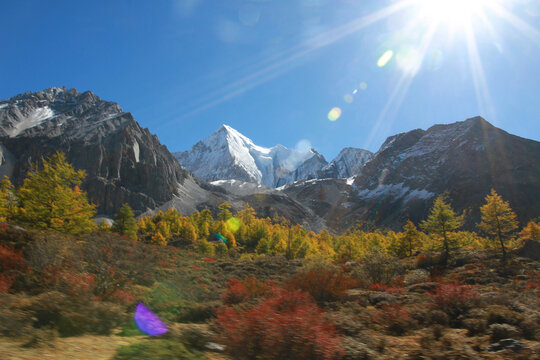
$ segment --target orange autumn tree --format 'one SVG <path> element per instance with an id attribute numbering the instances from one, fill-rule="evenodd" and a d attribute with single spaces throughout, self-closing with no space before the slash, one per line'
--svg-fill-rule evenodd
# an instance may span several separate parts
<path id="1" fill-rule="evenodd" d="M 96 214 L 95 205 L 89 203 L 86 193 L 79 188 L 85 176 L 85 172 L 81 170 L 75 170 L 73 166 L 67 162 L 64 153 L 58 152 L 47 158 L 42 160 L 42 166 L 35 164 L 29 172 L 23 184 L 17 191 L 17 198 L 19 206 L 16 216 L 17 222 L 27 227 L 42 230 L 50 229 L 65 233 L 78 234 L 86 233 L 94 230 L 96 226 L 91 218 Z"/>

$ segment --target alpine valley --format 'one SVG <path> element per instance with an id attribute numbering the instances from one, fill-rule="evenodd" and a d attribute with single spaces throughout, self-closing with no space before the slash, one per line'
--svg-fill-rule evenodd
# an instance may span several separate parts
<path id="1" fill-rule="evenodd" d="M 395 229 L 401 228 L 408 219 L 417 222 L 425 218 L 436 196 L 447 192 L 456 211 L 470 211 L 467 227 L 473 227 L 480 217 L 478 208 L 493 187 L 515 210 L 521 223 L 526 224 L 532 214 L 540 214 L 540 143 L 509 134 L 479 117 L 444 125 L 435 125 L 426 130 L 417 129 L 389 137 L 375 154 L 363 149 L 346 147 L 330 163 L 314 149 L 289 149 L 281 145 L 268 148 L 260 146 L 230 126 L 224 125 L 207 138 L 198 142 L 189 151 L 171 154 L 148 129 L 143 129 L 128 112 L 124 112 L 118 104 L 103 100 L 89 91 L 53 87 L 39 92 L 29 92 L 0 101 L 0 175 L 7 175 L 16 185 L 20 184 L 34 162 L 57 151 L 65 152 L 68 162 L 87 173 L 83 186 L 92 202 L 97 204 L 99 215 L 110 217 L 126 202 L 137 214 L 150 213 L 160 209 L 175 208 L 185 214 L 206 208 L 214 210 L 225 200 L 238 210 L 248 203 L 262 216 L 280 215 L 311 230 L 344 231 L 359 223 Z"/>

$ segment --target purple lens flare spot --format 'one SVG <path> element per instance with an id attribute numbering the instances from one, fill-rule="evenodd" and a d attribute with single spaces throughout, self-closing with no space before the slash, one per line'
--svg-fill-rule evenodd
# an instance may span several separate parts
<path id="1" fill-rule="evenodd" d="M 151 336 L 156 336 L 164 334 L 168 331 L 167 327 L 156 314 L 155 314 L 147 307 L 143 304 L 139 303 L 136 308 L 134 319 L 136 323 L 138 328 L 143 332 Z"/>

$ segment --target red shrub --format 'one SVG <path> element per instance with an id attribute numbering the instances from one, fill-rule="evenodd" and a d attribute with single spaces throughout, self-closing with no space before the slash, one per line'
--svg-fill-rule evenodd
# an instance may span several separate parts
<path id="1" fill-rule="evenodd" d="M 87 298 L 91 296 L 94 290 L 95 286 L 95 277 L 93 274 L 81 273 L 74 273 L 70 271 L 63 271 L 59 276 L 59 285 L 63 288 L 65 292 L 73 296 L 75 296 Z"/>
<path id="2" fill-rule="evenodd" d="M 242 312 L 232 309 L 225 309 L 219 313 L 216 322 L 221 339 L 227 346 L 227 350 L 234 358 L 241 359 L 322 359 L 341 359 L 343 351 L 340 345 L 340 338 L 336 333 L 333 325 L 326 320 L 321 310 L 307 293 L 298 291 L 279 290 L 271 297 L 261 302 L 250 310 Z"/>
<path id="3" fill-rule="evenodd" d="M 136 300 L 136 297 L 128 292 L 124 290 L 119 289 L 110 294 L 107 298 L 107 300 L 117 304 L 128 305 L 134 304 Z"/>
<path id="4" fill-rule="evenodd" d="M 227 305 L 231 305 L 238 304 L 245 301 L 256 298 L 264 297 L 270 294 L 275 284 L 269 281 L 265 283 L 261 282 L 254 278 L 250 277 L 247 277 L 243 280 L 233 279 L 228 282 L 227 288 L 222 296 L 222 302 Z"/>
<path id="5" fill-rule="evenodd" d="M 393 294 L 403 294 L 404 292 L 404 290 L 399 288 L 391 287 L 387 285 L 383 284 L 373 284 L 369 286 L 369 289 L 373 291 L 384 291 Z"/>
<path id="6" fill-rule="evenodd" d="M 408 311 L 399 303 L 394 303 L 396 304 L 383 305 L 380 309 L 375 311 L 372 316 L 372 319 L 374 322 L 384 326 L 393 334 L 397 335 L 401 335 L 407 331 L 410 327 L 410 323 L 411 323 Z"/>
<path id="7" fill-rule="evenodd" d="M 21 250 L 17 250 L 0 244 L 0 270 L 4 271 L 15 270 L 22 270 L 25 266 L 25 260 Z"/>
<path id="8" fill-rule="evenodd" d="M 14 276 L 9 275 L 5 274 L 0 274 L 0 294 L 4 294 L 8 292 L 15 281 Z"/>
<path id="9" fill-rule="evenodd" d="M 449 315 L 452 319 L 456 319 L 458 316 L 466 313 L 479 302 L 479 298 L 475 288 L 469 285 L 464 285 L 457 283 L 449 283 L 445 284 L 442 284 L 433 292 L 429 294 L 433 306 Z"/>
<path id="10" fill-rule="evenodd" d="M 205 257 L 207 258 L 203 258 L 202 261 L 207 262 L 215 262 L 215 259 L 212 257 Z"/>
<path id="11" fill-rule="evenodd" d="M 533 280 L 528 281 L 525 287 L 526 290 L 533 290 L 539 288 L 540 288 L 540 275 L 536 276 L 533 276 Z"/>
<path id="12" fill-rule="evenodd" d="M 346 291 L 357 286 L 358 284 L 355 280 L 347 276 L 341 271 L 336 271 L 330 268 L 320 268 L 298 273 L 294 275 L 287 281 L 287 288 L 300 290 L 308 292 L 317 302 L 321 302 L 338 300 L 344 297 Z"/>

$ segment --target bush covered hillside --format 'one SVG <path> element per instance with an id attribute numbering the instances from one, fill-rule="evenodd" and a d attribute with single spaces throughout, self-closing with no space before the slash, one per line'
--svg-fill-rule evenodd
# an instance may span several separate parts
<path id="1" fill-rule="evenodd" d="M 469 214 L 454 212 L 451 199 L 442 195 L 435 200 L 428 217 L 418 225 L 406 220 L 400 232 L 372 228 L 364 223 L 343 234 L 313 233 L 280 217 L 258 218 L 249 204 L 236 213 L 224 202 L 215 213 L 207 209 L 184 215 L 173 209 L 137 219 L 128 205 L 124 205 L 111 223 L 94 224 L 95 209 L 79 186 L 85 174 L 74 169 L 60 152 L 33 167 L 22 185 L 16 189 L 6 177 L 0 185 L 0 359 L 8 359 L 480 359 L 540 359 L 540 226 L 537 221 L 519 225 L 511 205 L 494 191 L 486 195 L 476 233 L 460 229 Z M 168 328 L 165 334 L 152 337 L 141 331 L 134 320 L 135 310 L 140 302 L 152 310 Z"/>

